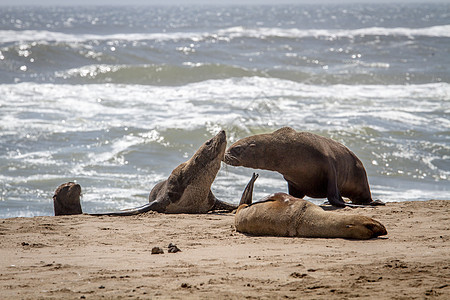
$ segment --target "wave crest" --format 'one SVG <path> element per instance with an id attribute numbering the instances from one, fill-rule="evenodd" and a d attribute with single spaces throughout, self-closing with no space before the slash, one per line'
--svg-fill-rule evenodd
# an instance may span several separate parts
<path id="1" fill-rule="evenodd" d="M 7 30 L 0 30 L 0 43 L 5 43 L 29 41 L 66 42 L 83 42 L 91 40 L 114 40 L 137 41 L 147 40 L 162 41 L 176 41 L 183 40 L 200 41 L 208 39 L 229 40 L 237 38 L 260 38 L 277 37 L 282 38 L 337 37 L 350 38 L 358 36 L 401 36 L 414 37 L 419 36 L 442 37 L 450 37 L 450 25 L 442 25 L 422 28 L 411 28 L 399 27 L 395 28 L 375 27 L 356 29 L 310 29 L 288 28 L 279 28 L 275 27 L 271 28 L 247 28 L 240 26 L 223 29 L 212 32 L 183 32 L 161 33 L 139 33 L 117 34 L 104 35 L 88 34 L 71 34 L 41 30 L 25 30 L 21 31 Z"/>

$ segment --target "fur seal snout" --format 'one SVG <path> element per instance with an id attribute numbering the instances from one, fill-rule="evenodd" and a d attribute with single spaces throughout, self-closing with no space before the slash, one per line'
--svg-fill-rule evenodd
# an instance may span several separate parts
<path id="1" fill-rule="evenodd" d="M 373 201 L 371 195 L 366 172 L 362 163 L 355 154 L 343 145 L 331 139 L 307 132 L 298 132 L 291 128 L 285 127 L 272 133 L 250 136 L 239 140 L 229 147 L 224 156 L 224 162 L 230 165 L 275 171 L 281 173 L 288 184 L 289 194 L 297 198 L 308 196 L 314 198 L 327 198 L 333 206 L 342 207 L 348 205 L 343 201 L 342 196 L 349 198 L 355 204 L 384 204 L 380 201 Z"/>
<path id="2" fill-rule="evenodd" d="M 55 216 L 63 215 L 67 215 L 82 214 L 81 203 L 80 205 L 81 186 L 73 182 L 69 182 L 60 185 L 55 191 L 53 198 Z"/>
<path id="3" fill-rule="evenodd" d="M 254 176 L 251 181 L 245 190 L 241 199 L 241 204 L 238 209 L 235 216 L 235 226 L 237 231 L 254 235 L 271 236 L 304 237 L 339 238 L 360 239 L 369 239 L 388 234 L 385 228 L 380 222 L 368 217 L 359 215 L 345 215 L 330 211 L 325 211 L 320 207 L 303 199 L 299 199 L 284 193 L 278 193 L 270 195 L 255 203 L 251 204 L 253 183 L 256 179 Z"/>

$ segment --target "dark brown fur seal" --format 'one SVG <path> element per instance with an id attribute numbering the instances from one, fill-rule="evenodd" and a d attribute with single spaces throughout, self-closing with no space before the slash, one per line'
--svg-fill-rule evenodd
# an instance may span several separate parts
<path id="1" fill-rule="evenodd" d="M 388 234 L 385 228 L 380 222 L 368 217 L 357 215 L 345 215 L 330 211 L 325 211 L 320 207 L 310 202 L 292 196 L 284 193 L 276 193 L 264 198 L 260 202 L 252 203 L 252 196 L 253 184 L 256 179 L 254 174 L 242 196 L 240 205 L 235 216 L 235 226 L 237 231 L 254 235 L 298 237 L 346 238 L 355 239 L 369 239 Z"/>
<path id="2" fill-rule="evenodd" d="M 285 127 L 272 133 L 250 136 L 237 141 L 225 152 L 224 162 L 230 165 L 239 166 L 276 171 L 282 174 L 288 183 L 289 194 L 297 198 L 302 198 L 306 195 L 313 198 L 327 198 L 333 206 L 342 207 L 346 205 L 341 196 L 349 198 L 355 204 L 383 204 L 380 200 L 373 202 L 371 195 L 366 172 L 362 163 L 347 147 L 331 139 L 307 132 L 298 132 L 291 128 Z"/>
<path id="3" fill-rule="evenodd" d="M 69 182 L 60 185 L 55 191 L 53 198 L 55 216 L 63 215 L 67 215 L 82 214 L 81 203 L 80 205 L 81 186 L 73 182 Z"/>
<path id="4" fill-rule="evenodd" d="M 220 168 L 221 163 L 226 147 L 226 134 L 223 130 L 214 137 L 203 144 L 189 160 L 181 164 L 173 170 L 168 179 L 156 184 L 150 193 L 149 198 L 149 203 L 140 207 L 114 212 L 98 213 L 90 215 L 133 215 L 149 211 L 154 211 L 162 213 L 204 213 L 214 210 L 225 210 L 230 211 L 235 210 L 237 206 L 223 202 L 217 199 L 211 191 L 211 186 Z"/>

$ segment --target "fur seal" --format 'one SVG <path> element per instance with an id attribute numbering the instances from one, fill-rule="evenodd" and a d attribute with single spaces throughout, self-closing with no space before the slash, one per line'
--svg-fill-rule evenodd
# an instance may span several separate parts
<path id="1" fill-rule="evenodd" d="M 81 203 L 80 205 L 81 186 L 73 182 L 69 182 L 60 185 L 55 191 L 53 198 L 55 216 L 63 215 L 67 215 L 82 214 Z"/>
<path id="2" fill-rule="evenodd" d="M 326 211 L 314 204 L 305 200 L 297 198 L 284 193 L 275 193 L 264 198 L 258 202 L 252 203 L 252 198 L 253 184 L 256 178 L 254 173 L 252 178 L 244 191 L 240 204 L 235 216 L 235 226 L 237 231 L 254 235 L 282 236 L 293 237 L 311 237 L 334 238 L 365 239 L 373 238 L 387 234 L 385 227 L 379 222 L 369 217 L 357 215 L 345 215 L 330 211 Z"/>
<path id="3" fill-rule="evenodd" d="M 289 194 L 297 198 L 308 196 L 314 198 L 327 198 L 332 206 L 343 207 L 347 205 L 342 198 L 342 196 L 349 198 L 353 204 L 374 205 L 383 205 L 384 202 L 372 200 L 366 172 L 362 163 L 353 152 L 343 145 L 331 139 L 307 132 L 298 132 L 288 126 L 271 133 L 251 136 L 238 140 L 225 152 L 224 163 L 234 166 L 239 166 L 276 171 L 282 174 L 287 182 Z"/>
<path id="4" fill-rule="evenodd" d="M 189 160 L 181 164 L 175 168 L 167 179 L 157 184 L 151 191 L 149 197 L 149 203 L 139 207 L 115 212 L 97 213 L 89 215 L 119 215 L 124 216 L 129 215 L 133 215 L 149 211 L 154 211 L 162 213 L 206 213 L 213 210 L 225 210 L 230 211 L 235 210 L 237 206 L 218 200 L 211 191 L 211 186 L 220 168 L 226 147 L 226 132 L 222 130 L 214 137 L 204 143 Z M 58 187 L 54 196 L 68 202 L 67 193 L 62 194 Z M 55 215 L 57 208 L 55 204 Z M 81 209 L 76 213 L 81 213 Z"/>

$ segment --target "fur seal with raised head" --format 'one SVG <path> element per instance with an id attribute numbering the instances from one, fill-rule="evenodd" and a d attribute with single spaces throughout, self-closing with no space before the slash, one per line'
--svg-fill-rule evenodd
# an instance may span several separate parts
<path id="1" fill-rule="evenodd" d="M 230 211 L 235 210 L 237 206 L 223 202 L 217 199 L 211 191 L 211 186 L 220 168 L 223 157 L 226 147 L 226 132 L 222 130 L 214 137 L 204 143 L 189 160 L 181 164 L 173 170 L 168 179 L 158 183 L 151 191 L 149 197 L 149 203 L 139 207 L 116 212 L 96 213 L 90 215 L 133 215 L 149 211 L 154 211 L 162 213 L 204 213 L 214 210 L 225 210 Z M 63 197 L 68 193 L 63 193 L 59 187 L 55 192 L 55 197 L 64 201 L 69 201 L 69 198 Z M 55 215 L 58 207 L 55 204 Z"/>
<path id="2" fill-rule="evenodd" d="M 55 193 L 53 197 L 54 209 L 55 216 L 63 215 L 67 215 L 82 214 L 81 203 L 80 205 L 81 186 L 73 182 L 69 182 L 60 185 L 55 191 Z"/>
<path id="3" fill-rule="evenodd" d="M 243 194 L 235 216 L 235 226 L 237 231 L 254 235 L 297 237 L 347 238 L 352 239 L 369 239 L 388 234 L 385 228 L 380 222 L 366 216 L 337 214 L 336 212 L 326 211 L 314 204 L 305 200 L 297 198 L 284 193 L 278 193 L 267 196 L 258 202 L 252 203 L 252 197 L 253 185 L 256 178 L 254 173 Z"/>
<path id="4" fill-rule="evenodd" d="M 349 198 L 353 204 L 374 205 L 380 205 L 385 204 L 378 200 L 372 200 L 366 172 L 362 163 L 355 154 L 343 145 L 331 139 L 307 132 L 298 132 L 289 127 L 284 127 L 272 133 L 255 135 L 238 140 L 225 152 L 224 163 L 234 166 L 239 166 L 276 171 L 282 174 L 288 183 L 288 193 L 297 198 L 308 196 L 314 198 L 327 198 L 332 206 L 343 207 L 347 205 L 342 198 L 342 196 Z"/>

